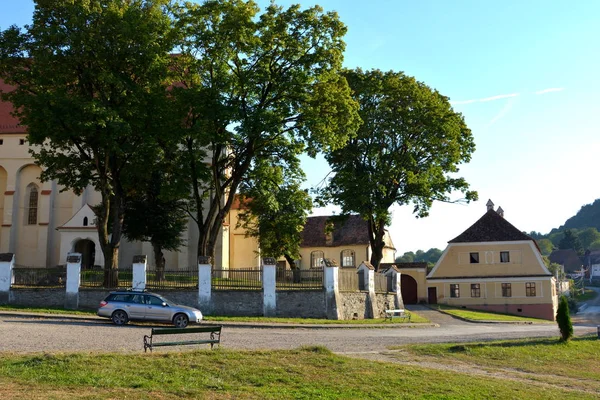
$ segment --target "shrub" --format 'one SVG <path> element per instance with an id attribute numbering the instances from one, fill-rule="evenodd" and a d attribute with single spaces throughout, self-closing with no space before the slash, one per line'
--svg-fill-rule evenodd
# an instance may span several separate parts
<path id="1" fill-rule="evenodd" d="M 556 318 L 561 334 L 561 341 L 568 341 L 573 335 L 573 328 L 570 317 L 568 303 L 567 299 L 563 294 L 560 299 L 558 308 Z"/>
<path id="2" fill-rule="evenodd" d="M 571 297 L 568 298 L 568 303 L 569 313 L 573 313 L 574 314 L 578 312 L 578 304 L 575 298 Z"/>

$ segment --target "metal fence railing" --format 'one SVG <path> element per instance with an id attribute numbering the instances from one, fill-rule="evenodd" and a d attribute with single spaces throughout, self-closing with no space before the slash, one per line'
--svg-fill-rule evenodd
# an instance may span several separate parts
<path id="1" fill-rule="evenodd" d="M 276 290 L 315 290 L 322 289 L 324 280 L 323 275 L 323 269 L 318 269 L 302 270 L 298 269 L 292 270 L 285 270 L 277 270 L 276 277 Z"/>
<path id="2" fill-rule="evenodd" d="M 383 274 L 379 273 L 374 273 L 374 278 L 375 292 L 380 292 L 384 293 L 388 292 L 388 277 Z"/>
<path id="3" fill-rule="evenodd" d="M 340 268 L 338 272 L 338 285 L 339 291 L 359 291 L 359 275 L 356 269 L 352 268 L 353 269 L 346 269 Z"/>
<path id="4" fill-rule="evenodd" d="M 55 288 L 65 287 L 66 281 L 66 269 L 63 267 L 48 268 L 40 267 L 31 267 L 14 265 L 12 272 L 11 287 L 17 288 L 20 287 L 43 287 L 48 288 L 57 287 Z"/>
<path id="5" fill-rule="evenodd" d="M 212 284 L 212 289 L 217 290 L 257 290 L 262 289 L 262 270 L 259 268 L 250 268 L 246 269 L 213 269 L 211 282 Z"/>
<path id="6" fill-rule="evenodd" d="M 102 268 L 81 269 L 80 287 L 85 288 L 123 289 L 132 287 L 133 272 L 131 266 L 127 268 L 112 269 L 106 270 Z"/>
<path id="7" fill-rule="evenodd" d="M 166 269 L 161 271 L 154 268 L 146 270 L 146 288 L 151 289 L 193 289 L 198 287 L 198 267 L 193 268 L 189 268 L 177 270 L 172 270 Z"/>

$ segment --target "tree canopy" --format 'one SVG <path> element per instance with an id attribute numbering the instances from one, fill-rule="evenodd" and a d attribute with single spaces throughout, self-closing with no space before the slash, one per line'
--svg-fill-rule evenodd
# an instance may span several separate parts
<path id="1" fill-rule="evenodd" d="M 333 174 L 320 193 L 321 202 L 338 204 L 344 214 L 356 213 L 369 222 L 369 234 L 372 251 L 371 263 L 377 267 L 382 257 L 384 244 L 383 240 L 385 225 L 390 223 L 390 208 L 393 204 L 404 205 L 412 204 L 418 217 L 425 217 L 434 201 L 451 201 L 450 194 L 454 191 L 462 192 L 466 201 L 477 199 L 477 193 L 469 190 L 469 186 L 465 179 L 456 176 L 459 164 L 469 161 L 475 146 L 471 132 L 460 114 L 453 111 L 447 97 L 415 79 L 400 72 L 365 71 L 358 69 L 345 71 L 344 75 L 353 91 L 353 97 L 360 105 L 359 113 L 363 122 L 356 137 L 350 139 L 344 148 L 325 153 Z"/>
<path id="2" fill-rule="evenodd" d="M 254 2 L 237 0 L 214 0 L 198 5 L 188 5 L 176 14 L 181 35 L 176 70 L 179 83 L 172 90 L 179 107 L 182 124 L 180 164 L 182 176 L 187 177 L 193 201 L 190 213 L 199 229 L 198 255 L 213 256 L 218 233 L 236 195 L 241 193 L 243 182 L 251 177 L 264 162 L 288 170 L 299 170 L 298 156 L 305 151 L 312 155 L 321 150 L 332 150 L 341 147 L 355 132 L 359 123 L 356 103 L 352 98 L 346 81 L 340 74 L 346 29 L 335 13 L 324 13 L 319 6 L 302 10 L 296 5 L 285 9 L 271 3 L 262 14 Z"/>
<path id="3" fill-rule="evenodd" d="M 78 193 L 91 184 L 101 195 L 102 201 L 96 209 L 100 245 L 103 251 L 107 268 L 116 267 L 122 232 L 126 192 L 135 184 L 135 175 L 159 150 L 154 135 L 161 128 L 170 58 L 169 53 L 173 48 L 172 23 L 165 9 L 166 0 L 139 0 L 126 2 L 118 0 L 60 1 L 45 1 L 37 0 L 32 23 L 23 30 L 13 26 L 0 34 L 0 77 L 17 88 L 13 92 L 3 94 L 3 98 L 13 103 L 20 122 L 28 127 L 28 138 L 33 156 L 43 168 L 41 180 L 55 180 L 61 185 Z"/>

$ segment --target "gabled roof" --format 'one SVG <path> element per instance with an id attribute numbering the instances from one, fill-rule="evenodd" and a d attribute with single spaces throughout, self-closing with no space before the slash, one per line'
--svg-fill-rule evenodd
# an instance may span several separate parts
<path id="1" fill-rule="evenodd" d="M 308 217 L 302 233 L 302 238 L 301 247 L 331 247 L 355 245 L 369 245 L 368 228 L 368 222 L 364 220 L 358 215 L 351 215 L 344 222 L 335 221 L 331 239 L 327 241 L 326 226 L 330 216 L 322 216 Z"/>
<path id="2" fill-rule="evenodd" d="M 84 204 L 66 223 L 61 226 L 56 228 L 58 230 L 67 230 L 71 229 L 78 230 L 96 230 L 95 221 L 95 214 L 94 212 L 89 204 Z M 87 217 L 87 225 L 82 224 Z"/>
<path id="3" fill-rule="evenodd" d="M 581 269 L 582 261 L 574 249 L 559 249 L 555 250 L 550 254 L 549 259 L 552 263 L 556 263 L 564 266 L 565 272 L 572 272 Z"/>
<path id="4" fill-rule="evenodd" d="M 535 242 L 530 236 L 520 231 L 491 208 L 477 221 L 470 227 L 461 234 L 447 243 L 491 242 L 514 241 L 530 240 Z"/>

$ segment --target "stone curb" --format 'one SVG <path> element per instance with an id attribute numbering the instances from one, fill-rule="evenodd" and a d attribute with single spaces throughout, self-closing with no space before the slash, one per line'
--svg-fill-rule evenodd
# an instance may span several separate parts
<path id="1" fill-rule="evenodd" d="M 238 322 L 212 321 L 204 321 L 207 325 L 216 324 L 231 328 L 281 329 L 362 329 L 378 329 L 401 328 L 413 328 L 417 329 L 426 328 L 438 328 L 439 324 L 425 323 L 421 324 L 409 323 L 396 324 L 392 323 L 388 324 L 298 324 L 276 323 Z M 9 311 L 0 311 L 0 317 L 32 318 L 47 319 L 54 319 L 78 321 L 99 322 L 105 322 L 109 323 L 110 319 L 93 316 L 56 314 L 34 313 L 25 313 Z"/>

